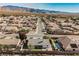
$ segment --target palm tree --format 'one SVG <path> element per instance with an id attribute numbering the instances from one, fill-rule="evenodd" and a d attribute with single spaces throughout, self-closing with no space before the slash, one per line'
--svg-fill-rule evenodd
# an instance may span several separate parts
<path id="1" fill-rule="evenodd" d="M 30 31 L 28 30 L 23 29 L 18 32 L 19 34 L 20 39 L 22 40 L 26 39 L 26 33 L 28 33 Z"/>

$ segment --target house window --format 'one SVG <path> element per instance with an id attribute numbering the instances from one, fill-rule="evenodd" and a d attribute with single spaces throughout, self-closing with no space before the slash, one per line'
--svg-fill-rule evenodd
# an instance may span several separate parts
<path id="1" fill-rule="evenodd" d="M 72 50 L 75 51 L 75 49 Z"/>
<path id="2" fill-rule="evenodd" d="M 76 44 L 70 44 L 71 48 L 78 48 Z"/>

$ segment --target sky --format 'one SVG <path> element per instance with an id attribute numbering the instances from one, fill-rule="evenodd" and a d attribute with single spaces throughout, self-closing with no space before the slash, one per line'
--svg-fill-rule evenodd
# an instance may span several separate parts
<path id="1" fill-rule="evenodd" d="M 9 5 L 17 6 L 24 7 L 32 8 L 39 9 L 52 10 L 66 12 L 79 12 L 79 3 L 0 3 L 0 6 L 6 5 L 4 6 Z"/>

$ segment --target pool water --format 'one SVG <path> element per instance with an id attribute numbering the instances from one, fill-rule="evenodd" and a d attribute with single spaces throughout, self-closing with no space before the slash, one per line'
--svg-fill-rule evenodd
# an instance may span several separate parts
<path id="1" fill-rule="evenodd" d="M 56 46 L 59 50 L 61 48 L 59 44 L 57 43 L 55 43 Z"/>

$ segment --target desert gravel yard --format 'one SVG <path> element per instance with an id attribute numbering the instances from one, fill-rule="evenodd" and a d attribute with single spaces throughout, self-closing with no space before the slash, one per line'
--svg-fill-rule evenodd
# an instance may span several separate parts
<path id="1" fill-rule="evenodd" d="M 17 44 L 19 40 L 17 39 L 0 39 L 0 44 L 5 45 L 17 45 Z"/>

